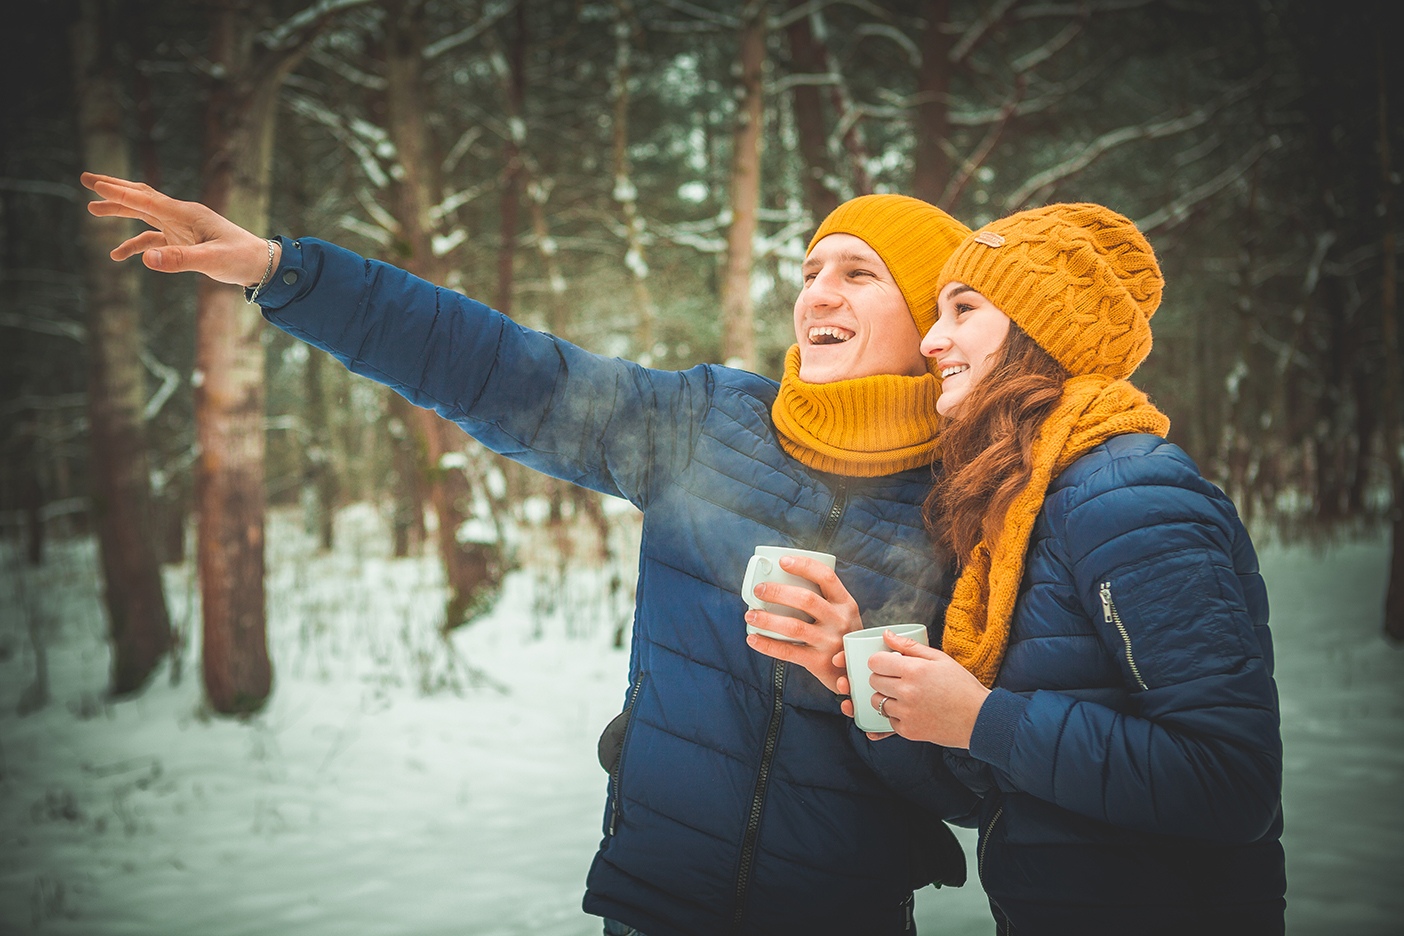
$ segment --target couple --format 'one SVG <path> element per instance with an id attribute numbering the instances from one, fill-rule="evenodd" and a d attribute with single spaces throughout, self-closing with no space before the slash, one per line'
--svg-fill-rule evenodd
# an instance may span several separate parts
<path id="1" fill-rule="evenodd" d="M 914 888 L 964 882 L 964 856 L 943 820 L 979 827 L 979 873 L 1000 933 L 1282 932 L 1285 884 L 1280 835 L 1281 750 L 1265 592 L 1249 540 L 1230 503 L 1165 436 L 1169 422 L 1126 379 L 1147 354 L 1163 281 L 1150 246 L 1129 220 L 1099 205 L 1048 205 L 969 230 L 934 206 L 899 195 L 869 195 L 846 202 L 825 219 L 809 244 L 782 381 L 710 364 L 670 373 L 588 353 L 455 293 L 317 239 L 262 239 L 197 204 L 173 200 L 144 185 L 85 173 L 93 215 L 141 219 L 152 227 L 111 252 L 165 272 L 192 270 L 245 288 L 270 322 L 452 421 L 489 447 L 549 474 L 634 502 L 644 515 L 628 692 L 599 749 L 608 774 L 601 846 L 587 876 L 584 906 L 613 934 L 893 935 L 911 933 Z M 736 591 L 755 545 L 780 544 L 835 554 L 835 571 L 801 558 L 783 565 L 820 586 L 821 595 L 769 583 L 757 597 L 804 609 L 814 623 L 750 611 Z M 844 632 L 905 622 L 928 623 L 935 650 L 890 636 L 869 686 L 847 686 L 841 653 Z M 866 735 L 853 725 L 850 694 L 872 694 L 900 737 Z M 746 634 L 744 621 L 802 640 L 803 646 Z"/>

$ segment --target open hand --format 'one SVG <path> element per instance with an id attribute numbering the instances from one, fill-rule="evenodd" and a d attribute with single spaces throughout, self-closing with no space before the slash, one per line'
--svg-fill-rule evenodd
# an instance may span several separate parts
<path id="1" fill-rule="evenodd" d="M 84 172 L 80 182 L 102 198 L 88 203 L 88 212 L 99 217 L 118 217 L 141 220 L 154 229 L 129 238 L 111 251 L 111 258 L 120 261 L 141 253 L 144 265 L 153 270 L 170 273 L 192 271 L 201 273 L 219 282 L 245 286 L 258 285 L 269 266 L 268 241 L 242 228 L 202 204 L 175 200 L 143 183 Z M 277 264 L 282 247 L 276 245 L 273 266 Z"/>
<path id="2" fill-rule="evenodd" d="M 862 628 L 861 616 L 857 605 L 833 570 L 812 558 L 787 556 L 780 559 L 780 566 L 783 571 L 816 583 L 822 591 L 818 595 L 804 588 L 765 581 L 756 587 L 754 595 L 764 601 L 792 607 L 804 612 L 814 619 L 812 623 L 758 609 L 747 611 L 747 623 L 764 630 L 780 634 L 803 643 L 796 644 L 755 634 L 747 636 L 747 645 L 766 655 L 802 666 L 831 691 L 838 693 L 838 680 L 844 674 L 842 650 L 844 633 Z"/>

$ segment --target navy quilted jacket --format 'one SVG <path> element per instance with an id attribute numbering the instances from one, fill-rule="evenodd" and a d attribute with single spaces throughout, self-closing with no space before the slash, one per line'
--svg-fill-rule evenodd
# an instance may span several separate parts
<path id="1" fill-rule="evenodd" d="M 967 781 L 986 795 L 981 810 L 978 864 L 986 891 L 1017 933 L 1281 933 L 1285 882 L 1280 836 L 1282 755 L 1266 592 L 1252 546 L 1232 504 L 1178 447 L 1151 435 L 1115 437 L 1078 460 L 1053 482 L 1033 532 L 1006 658 L 974 729 L 968 760 L 952 754 Z"/>
<path id="2" fill-rule="evenodd" d="M 602 843 L 588 875 L 585 910 L 633 925 L 651 936 L 678 934 L 894 934 L 904 932 L 910 891 L 940 876 L 957 884 L 965 872 L 958 846 L 938 819 L 974 812 L 977 798 L 946 771 L 939 748 L 902 741 L 870 743 L 839 710 L 839 700 L 804 670 L 778 663 L 746 647 L 740 584 L 747 558 L 759 542 L 831 551 L 869 626 L 937 619 L 949 582 L 923 530 L 920 505 L 930 481 L 929 469 L 870 479 L 848 479 L 814 472 L 782 452 L 769 416 L 777 384 L 750 373 L 708 365 L 671 373 L 596 355 L 522 326 L 474 301 L 320 241 L 284 242 L 283 263 L 260 301 L 270 322 L 455 422 L 488 447 L 551 475 L 632 501 L 644 519 L 622 753 L 611 758 Z"/>

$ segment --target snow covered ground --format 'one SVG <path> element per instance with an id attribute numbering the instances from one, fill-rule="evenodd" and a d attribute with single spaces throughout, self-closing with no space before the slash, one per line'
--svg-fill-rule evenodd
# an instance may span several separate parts
<path id="1" fill-rule="evenodd" d="M 196 645 L 186 647 L 179 683 L 164 669 L 141 698 L 113 705 L 103 699 L 108 659 L 97 601 L 98 570 L 92 543 L 57 544 L 44 568 L 25 569 L 13 544 L 0 544 L 0 933 L 119 934 L 425 934 L 585 936 L 600 930 L 579 908 L 584 876 L 597 842 L 606 778 L 594 755 L 597 733 L 622 704 L 628 651 L 611 646 L 619 606 L 600 570 L 581 570 L 562 583 L 532 570 L 513 573 L 493 613 L 444 643 L 434 633 L 441 593 L 432 560 L 387 560 L 374 512 L 358 507 L 341 514 L 338 553 L 319 557 L 289 517 L 278 517 L 270 539 L 270 638 L 278 685 L 267 710 L 243 722 L 210 717 L 202 708 Z M 1376 540 L 1319 551 L 1301 547 L 1262 550 L 1273 605 L 1287 757 L 1286 802 L 1290 933 L 1395 934 L 1404 915 L 1399 859 L 1404 858 L 1404 649 L 1389 647 L 1377 634 L 1387 550 Z M 919 894 L 918 926 L 925 936 L 992 932 L 971 860 L 971 885 Z M 23 718 L 15 712 L 37 662 L 26 630 L 32 620 L 45 629 L 53 700 Z M 190 626 L 196 619 L 188 568 L 168 571 L 173 616 Z M 973 857 L 973 834 L 961 833 Z"/>

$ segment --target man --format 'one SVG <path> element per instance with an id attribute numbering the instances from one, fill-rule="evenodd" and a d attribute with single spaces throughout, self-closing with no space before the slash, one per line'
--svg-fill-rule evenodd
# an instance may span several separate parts
<path id="1" fill-rule="evenodd" d="M 143 251 L 145 265 L 164 272 L 193 270 L 248 289 L 270 322 L 456 423 L 486 446 L 544 472 L 633 502 L 644 516 L 628 689 L 624 706 L 601 742 L 601 761 L 610 772 L 602 842 L 587 879 L 584 909 L 605 918 L 610 934 L 910 934 L 913 889 L 934 881 L 963 882 L 964 856 L 941 820 L 974 809 L 974 796 L 944 775 L 937 748 L 899 742 L 872 744 L 841 712 L 834 686 L 748 647 L 739 588 L 747 560 L 757 544 L 787 545 L 835 553 L 839 571 L 867 625 L 940 619 L 948 563 L 935 556 L 920 514 L 936 450 L 938 384 L 918 346 L 934 316 L 937 271 L 969 230 L 933 206 L 898 195 L 867 196 L 848 202 L 824 220 L 810 245 L 794 313 L 796 337 L 781 382 L 712 364 L 672 373 L 590 354 L 554 336 L 530 330 L 461 295 L 318 240 L 260 239 L 198 204 L 175 201 L 143 185 L 85 174 L 82 182 L 105 199 L 88 206 L 94 215 L 139 218 L 156 227 L 112 251 L 117 261 Z M 832 623 L 810 652 L 819 651 L 843 625 Z M 819 580 L 831 599 L 841 587 L 833 574 Z"/>

